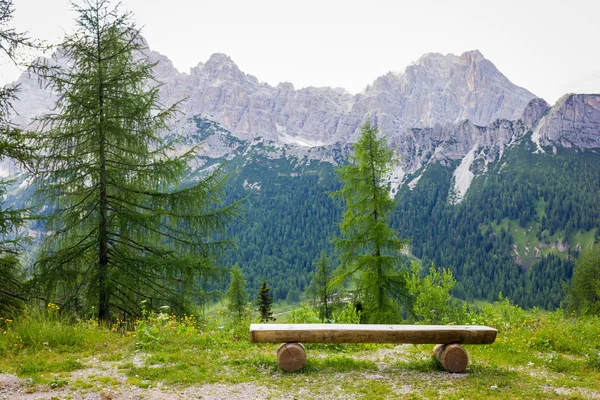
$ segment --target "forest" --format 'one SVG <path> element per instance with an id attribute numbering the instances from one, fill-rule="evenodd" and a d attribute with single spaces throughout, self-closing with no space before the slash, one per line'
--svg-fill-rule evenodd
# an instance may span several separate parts
<path id="1" fill-rule="evenodd" d="M 457 281 L 453 294 L 462 299 L 492 301 L 501 293 L 523 307 L 539 307 L 549 310 L 559 307 L 564 297 L 563 283 L 570 281 L 575 260 L 581 249 L 594 243 L 600 233 L 599 198 L 600 157 L 596 152 L 562 148 L 556 155 L 550 151 L 533 155 L 530 137 L 525 137 L 518 145 L 508 150 L 503 159 L 474 181 L 465 199 L 456 205 L 449 201 L 452 184 L 452 168 L 437 165 L 429 166 L 413 190 L 406 185 L 399 189 L 390 223 L 402 237 L 410 239 L 410 254 L 420 260 L 425 274 L 431 264 L 452 270 Z M 312 263 L 322 250 L 334 255 L 332 237 L 337 234 L 342 208 L 328 195 L 341 187 L 330 163 L 313 163 L 306 165 L 294 159 L 271 159 L 257 155 L 232 175 L 228 184 L 227 197 L 232 200 L 248 196 L 245 205 L 245 220 L 232 223 L 228 231 L 238 244 L 236 252 L 227 253 L 223 263 L 230 265 L 237 262 L 243 269 L 252 292 L 256 291 L 263 277 L 272 285 L 275 299 L 285 300 L 290 291 L 305 289 L 313 272 Z M 243 182 L 260 182 L 260 190 L 247 190 Z"/>

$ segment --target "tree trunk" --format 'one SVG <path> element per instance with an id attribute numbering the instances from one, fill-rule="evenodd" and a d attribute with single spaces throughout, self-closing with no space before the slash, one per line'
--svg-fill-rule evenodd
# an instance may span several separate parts
<path id="1" fill-rule="evenodd" d="M 107 188 L 106 165 L 106 152 L 105 145 L 106 139 L 104 129 L 105 120 L 104 99 L 104 93 L 102 63 L 103 63 L 100 44 L 101 43 L 100 30 L 97 30 L 97 54 L 98 82 L 99 122 L 98 123 L 99 149 L 99 161 L 100 165 L 99 176 L 99 211 L 100 215 L 99 238 L 99 253 L 98 276 L 99 296 L 98 319 L 98 323 L 108 322 L 110 318 L 110 294 L 108 286 L 108 209 Z"/>

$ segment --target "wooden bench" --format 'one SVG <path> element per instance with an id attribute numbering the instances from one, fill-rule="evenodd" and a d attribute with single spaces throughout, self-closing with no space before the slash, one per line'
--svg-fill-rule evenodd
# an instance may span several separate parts
<path id="1" fill-rule="evenodd" d="M 483 326 L 404 325 L 332 324 L 251 324 L 250 329 L 250 341 L 254 343 L 283 343 L 277 351 L 277 358 L 279 367 L 288 372 L 299 371 L 306 363 L 306 352 L 301 343 L 374 343 L 435 344 L 434 351 L 435 356 L 447 371 L 455 373 L 463 372 L 466 368 L 468 363 L 468 356 L 461 344 L 490 344 L 495 341 L 497 334 L 497 329 Z"/>

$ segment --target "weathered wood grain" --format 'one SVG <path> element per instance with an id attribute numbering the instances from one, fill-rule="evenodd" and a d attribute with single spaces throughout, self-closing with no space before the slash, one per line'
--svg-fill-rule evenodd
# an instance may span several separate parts
<path id="1" fill-rule="evenodd" d="M 459 344 L 449 344 L 447 345 L 439 344 L 435 346 L 433 351 L 434 355 L 438 360 L 444 369 L 452 373 L 461 373 L 465 371 L 469 361 L 467 353 Z"/>
<path id="2" fill-rule="evenodd" d="M 486 326 L 405 325 L 330 324 L 251 324 L 250 329 L 250 341 L 256 343 L 275 343 L 290 342 L 313 343 L 401 343 L 424 344 L 449 344 L 453 343 L 466 344 L 491 344 L 496 340 L 497 330 Z"/>
<path id="3" fill-rule="evenodd" d="M 304 347 L 299 343 L 283 343 L 280 347 L 277 352 L 277 361 L 280 368 L 287 372 L 295 372 L 301 369 L 305 365 L 306 361 L 306 353 Z"/>

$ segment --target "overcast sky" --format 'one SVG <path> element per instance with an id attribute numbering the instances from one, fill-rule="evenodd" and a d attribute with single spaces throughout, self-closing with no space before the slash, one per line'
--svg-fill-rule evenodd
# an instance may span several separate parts
<path id="1" fill-rule="evenodd" d="M 600 53 L 598 49 L 600 0 L 375 0 L 364 1 L 344 0 L 122 0 L 121 9 L 133 12 L 135 22 L 141 26 L 151 48 L 169 57 L 180 71 L 184 72 L 218 52 L 228 54 L 244 72 L 272 85 L 285 81 L 291 82 L 298 88 L 309 86 L 338 86 L 357 93 L 379 76 L 391 70 L 401 70 L 425 53 L 432 52 L 460 54 L 477 48 L 514 83 L 553 103 L 566 92 L 600 93 Z M 73 13 L 69 2 L 64 0 L 15 0 L 14 25 L 34 37 L 54 42 L 73 29 Z M 3 60 L 0 64 L 0 78 L 3 83 L 13 81 L 20 73 Z"/>

